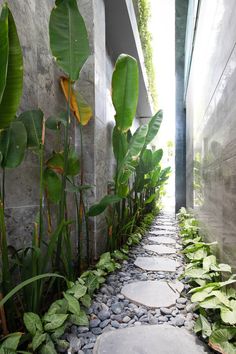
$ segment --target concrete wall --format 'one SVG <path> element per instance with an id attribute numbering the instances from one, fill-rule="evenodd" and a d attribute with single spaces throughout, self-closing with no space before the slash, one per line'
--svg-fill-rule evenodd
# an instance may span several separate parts
<path id="1" fill-rule="evenodd" d="M 189 187 L 187 199 L 191 200 L 194 191 L 194 208 L 210 238 L 219 242 L 219 252 L 221 257 L 236 267 L 235 253 L 236 249 L 236 138 L 236 103 L 235 99 L 236 85 L 236 20 L 236 2 L 232 0 L 217 0 L 213 1 L 201 0 L 199 9 L 190 73 L 187 89 L 186 101 L 187 121 L 190 128 L 187 131 L 187 169 L 191 175 L 193 168 L 193 160 L 195 165 L 194 190 Z"/>
<path id="2" fill-rule="evenodd" d="M 175 40 L 176 44 L 175 49 L 175 60 L 176 90 L 176 130 L 175 153 L 175 167 L 176 165 L 175 178 L 176 203 L 175 207 L 176 211 L 186 204 L 186 148 L 185 144 L 186 138 L 186 122 L 185 118 L 184 95 L 184 59 L 185 37 L 186 22 L 187 16 L 188 0 L 175 0 Z"/>
<path id="3" fill-rule="evenodd" d="M 107 51 L 107 45 L 115 50 L 115 43 L 108 44 L 106 22 L 108 15 L 105 10 L 104 0 L 78 0 L 79 9 L 85 21 L 88 32 L 91 51 L 91 54 L 82 70 L 80 79 L 77 84 L 77 88 L 92 107 L 94 115 L 88 125 L 83 128 L 84 164 L 84 183 L 94 185 L 93 189 L 87 192 L 86 201 L 89 206 L 107 194 L 109 182 L 113 177 L 115 163 L 112 148 L 112 131 L 114 124 L 114 110 L 111 99 L 111 79 L 115 58 L 111 58 Z M 21 1 L 9 0 L 8 2 L 16 22 L 24 58 L 24 90 L 19 112 L 30 109 L 42 108 L 46 118 L 67 108 L 59 84 L 59 78 L 61 73 L 55 64 L 51 55 L 49 45 L 48 26 L 50 13 L 54 4 L 54 0 L 27 0 Z M 39 208 L 39 164 L 36 156 L 28 154 L 25 161 L 19 168 L 7 172 L 6 197 L 6 205 L 7 227 L 10 243 L 17 248 L 22 247 L 23 243 L 29 245 L 32 234 L 34 220 Z M 89 220 L 90 238 L 90 251 L 92 259 L 96 259 L 105 248 L 106 240 L 106 230 L 105 215 Z M 80 132 L 74 123 L 70 133 L 70 140 L 80 155 Z M 53 150 L 54 142 L 51 134 L 47 131 L 47 156 Z M 132 30 L 130 23 L 126 29 L 128 38 L 132 38 L 128 32 Z M 74 217 L 74 207 L 69 199 L 71 213 Z M 84 250 L 86 247 L 86 239 L 83 240 Z M 151 110 L 148 102 L 147 109 Z M 137 120 L 134 125 L 139 125 Z M 0 6 L 4 1 L 0 0 Z M 116 57 L 120 53 L 118 49 Z M 144 80 L 141 74 L 140 80 Z M 122 0 L 121 4 L 127 3 Z"/>

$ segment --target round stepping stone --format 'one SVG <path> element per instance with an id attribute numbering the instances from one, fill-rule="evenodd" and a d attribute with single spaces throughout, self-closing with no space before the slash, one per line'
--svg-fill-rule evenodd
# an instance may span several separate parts
<path id="1" fill-rule="evenodd" d="M 171 238 L 172 237 L 161 236 L 157 236 L 155 237 L 149 237 L 148 239 L 151 241 L 161 244 L 176 244 L 176 243 L 175 239 Z"/>
<path id="2" fill-rule="evenodd" d="M 179 263 L 171 259 L 160 257 L 137 257 L 137 258 L 134 263 L 136 266 L 144 270 L 154 271 L 158 271 L 175 272 L 177 267 L 181 266 L 180 265 Z"/>
<path id="3" fill-rule="evenodd" d="M 204 354 L 208 352 L 205 346 L 195 335 L 184 329 L 166 325 L 153 325 L 151 326 L 145 325 L 137 327 L 133 327 L 107 332 L 98 337 L 93 350 L 93 354 L 139 354 L 158 354 L 156 353 L 165 354 Z"/>
<path id="4" fill-rule="evenodd" d="M 128 299 L 133 302 L 139 304 L 152 308 L 169 307 L 175 305 L 176 301 L 180 296 L 180 294 L 184 287 L 182 283 L 178 281 L 174 282 L 156 281 L 138 281 L 126 285 L 121 289 L 121 293 Z"/>
<path id="5" fill-rule="evenodd" d="M 173 248 L 168 247 L 163 245 L 145 245 L 144 248 L 149 251 L 155 252 L 159 254 L 175 254 L 176 252 L 177 251 Z M 149 240 L 151 239 L 153 238 L 149 238 Z M 155 240 L 154 242 L 156 242 Z"/>

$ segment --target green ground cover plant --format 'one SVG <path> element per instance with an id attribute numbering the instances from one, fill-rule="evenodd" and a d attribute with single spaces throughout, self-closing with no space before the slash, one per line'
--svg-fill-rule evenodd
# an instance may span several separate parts
<path id="1" fill-rule="evenodd" d="M 131 128 L 135 117 L 138 99 L 138 65 L 135 59 L 123 53 L 117 60 L 112 77 L 112 99 L 116 111 L 115 120 L 116 124 L 113 133 L 113 149 L 116 162 L 116 170 L 111 193 L 103 197 L 101 201 L 88 207 L 86 199 L 87 191 L 95 187 L 84 183 L 84 173 L 83 132 L 93 116 L 92 109 L 76 89 L 75 85 L 90 53 L 87 30 L 75 0 L 56 0 L 49 20 L 49 34 L 51 51 L 57 65 L 65 73 L 59 80 L 65 98 L 66 110 L 47 118 L 39 107 L 18 114 L 23 84 L 23 56 L 13 16 L 7 4 L 3 5 L 0 17 L 0 154 L 1 175 L 0 196 L 0 237 L 2 273 L 0 295 L 0 311 L 2 330 L 0 353 L 56 353 L 57 346 L 67 347 L 68 343 L 60 339 L 66 327 L 72 325 L 87 325 L 87 317 L 84 309 L 90 306 L 91 296 L 105 280 L 105 276 L 119 267 L 122 260 L 126 259 L 130 246 L 138 243 L 152 220 L 171 169 L 161 169 L 162 150 L 152 151 L 147 146 L 157 134 L 162 120 L 162 111 L 157 112 L 150 120 L 149 124 L 140 127 L 131 135 Z M 28 220 L 35 225 L 30 244 L 17 249 L 10 245 L 6 222 L 5 201 L 9 191 L 6 187 L 7 174 L 18 167 L 24 160 L 26 154 L 35 156 L 38 163 L 38 212 L 34 220 Z M 89 219 L 105 212 L 107 223 L 107 250 L 95 265 L 90 258 L 89 231 Z M 80 152 L 78 153 L 70 142 L 69 136 L 76 128 L 80 133 Z M 47 139 L 49 132 L 53 142 L 49 150 Z M 68 202 L 69 199 L 73 201 L 73 214 Z M 83 250 L 83 239 L 87 241 Z"/>
<path id="2" fill-rule="evenodd" d="M 191 213 L 187 212 L 185 208 L 181 208 L 178 216 L 180 228 L 180 234 L 184 247 L 183 253 L 188 263 L 182 276 L 192 287 L 189 293 L 191 297 L 191 301 L 196 304 L 196 310 L 199 316 L 195 325 L 194 331 L 202 336 L 208 343 L 211 348 L 222 354 L 232 354 L 236 352 L 236 290 L 231 285 L 236 283 L 236 274 L 232 274 L 231 266 L 227 264 L 218 262 L 216 257 L 213 253 L 213 248 L 216 242 L 209 243 L 205 243 L 201 234 L 198 222 Z"/>

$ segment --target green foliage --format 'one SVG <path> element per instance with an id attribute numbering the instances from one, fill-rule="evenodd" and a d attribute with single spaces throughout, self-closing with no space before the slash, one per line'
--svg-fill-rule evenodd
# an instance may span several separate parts
<path id="1" fill-rule="evenodd" d="M 151 94 L 155 109 L 157 109 L 158 104 L 157 101 L 157 94 L 156 85 L 155 70 L 153 62 L 153 58 L 152 39 L 151 33 L 149 31 L 148 26 L 151 15 L 150 6 L 150 0 L 133 0 L 136 2 L 138 9 L 138 27 L 140 35 L 141 42 L 143 50 L 146 70 L 147 70 L 148 82 L 149 89 Z"/>
<path id="2" fill-rule="evenodd" d="M 138 101 L 138 89 L 139 85 L 138 80 L 139 80 L 138 65 L 135 59 L 131 56 L 122 54 L 119 57 L 116 62 L 115 69 L 113 73 L 112 80 L 112 99 L 114 107 L 116 111 L 115 117 L 117 129 L 124 133 L 128 131 L 132 125 L 133 120 L 135 115 Z"/>
<path id="3" fill-rule="evenodd" d="M 209 345 L 217 351 L 223 354 L 230 354 L 236 352 L 236 290 L 229 285 L 236 283 L 236 274 L 232 274 L 227 280 L 224 275 L 231 272 L 231 268 L 228 264 L 218 263 L 215 255 L 212 254 L 212 246 L 216 244 L 215 242 L 209 243 L 204 242 L 197 222 L 190 213 L 187 212 L 185 208 L 181 208 L 178 217 L 181 230 L 180 234 L 184 245 L 184 253 L 189 264 L 186 267 L 183 276 L 193 287 L 189 292 L 191 295 L 191 301 L 198 304 L 199 316 L 195 324 L 194 331 L 201 334 L 203 338 L 209 338 Z"/>
<path id="4" fill-rule="evenodd" d="M 116 203 L 120 202 L 122 198 L 118 196 L 114 195 L 108 195 L 103 198 L 102 198 L 100 202 L 91 206 L 88 212 L 88 216 L 95 216 L 101 214 L 108 206 L 113 204 Z"/>
<path id="5" fill-rule="evenodd" d="M 0 90 L 0 129 L 7 128 L 14 119 L 21 99 L 23 84 L 23 62 L 22 53 L 15 23 L 12 14 L 7 5 L 4 5 L 2 10 L 0 23 L 1 27 L 0 33 L 1 37 L 0 39 L 1 47 L 1 63 L 4 67 L 1 67 Z"/>
<path id="6" fill-rule="evenodd" d="M 27 142 L 27 133 L 25 127 L 23 123 L 19 121 L 14 121 L 10 123 L 8 128 L 4 130 L 0 131 L 0 150 L 2 155 L 1 168 L 15 168 L 20 165 L 24 158 Z"/>
<path id="7" fill-rule="evenodd" d="M 76 0 L 56 0 L 55 6 L 51 13 L 49 25 L 50 45 L 52 53 L 58 65 L 68 76 L 73 81 L 78 80 L 81 69 L 88 57 L 90 52 L 89 48 L 88 37 L 84 21 L 78 9 Z"/>

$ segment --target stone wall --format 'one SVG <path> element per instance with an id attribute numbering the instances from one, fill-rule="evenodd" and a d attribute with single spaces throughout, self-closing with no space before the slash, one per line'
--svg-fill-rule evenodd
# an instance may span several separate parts
<path id="1" fill-rule="evenodd" d="M 91 54 L 81 72 L 80 80 L 77 84 L 77 88 L 91 106 L 93 110 L 93 117 L 87 126 L 83 127 L 84 165 L 84 183 L 95 186 L 87 193 L 86 202 L 89 206 L 107 194 L 109 182 L 113 179 L 115 164 L 112 148 L 112 131 L 114 124 L 114 110 L 111 99 L 111 79 L 115 60 L 120 53 L 119 49 L 111 59 L 106 46 L 116 49 L 115 44 L 110 45 L 107 36 L 106 20 L 108 15 L 105 10 L 104 0 L 78 0 L 79 9 L 85 21 L 89 37 Z M 19 113 L 25 110 L 41 108 L 47 118 L 60 112 L 67 107 L 59 85 L 59 78 L 62 74 L 53 61 L 49 46 L 48 24 L 51 10 L 54 5 L 54 0 L 26 0 L 22 1 L 8 0 L 9 5 L 15 20 L 24 56 L 24 90 Z M 39 208 L 39 166 L 37 157 L 29 153 L 21 166 L 14 170 L 7 171 L 6 196 L 6 206 L 7 226 L 10 243 L 17 248 L 30 244 L 33 228 L 33 224 Z M 97 259 L 100 253 L 105 250 L 106 238 L 106 228 L 105 215 L 89 219 L 90 237 L 90 252 L 93 259 Z M 75 122 L 70 132 L 70 138 L 76 150 L 80 155 L 80 132 Z M 46 139 L 47 143 L 46 154 L 52 151 L 54 142 L 51 133 L 47 132 Z M 74 217 L 74 208 L 71 204 L 70 211 Z M 138 127 L 140 121 L 136 120 L 134 126 Z M 0 0 L 0 5 L 4 4 L 4 0 Z M 84 250 L 86 246 L 86 239 L 84 239 Z M 131 25 L 127 32 L 133 30 Z M 122 7 L 126 3 L 122 0 Z M 139 80 L 144 80 L 141 75 Z M 132 38 L 129 33 L 128 37 Z"/>
<path id="2" fill-rule="evenodd" d="M 235 253 L 236 249 L 236 141 L 236 103 L 235 99 L 236 85 L 236 42 L 235 38 L 236 28 L 236 4 L 235 0 L 212 1 L 202 0 L 200 4 L 191 65 L 186 97 L 187 123 L 189 127 L 187 131 L 187 170 L 193 173 L 193 163 L 195 164 L 194 189 L 188 188 L 187 198 L 190 202 L 194 198 L 193 206 L 211 240 L 218 240 L 220 257 L 236 267 Z"/>

